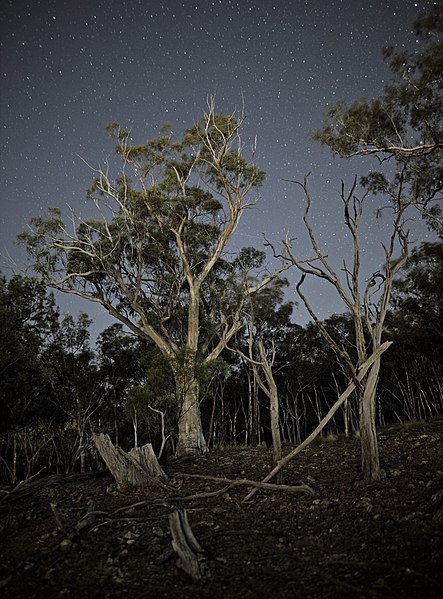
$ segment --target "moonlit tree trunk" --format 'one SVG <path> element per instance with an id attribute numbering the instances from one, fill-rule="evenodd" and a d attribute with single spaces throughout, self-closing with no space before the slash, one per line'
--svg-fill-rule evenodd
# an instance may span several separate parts
<path id="1" fill-rule="evenodd" d="M 303 190 L 306 200 L 304 222 L 315 257 L 304 261 L 295 258 L 289 241 L 284 243 L 286 257 L 302 274 L 296 289 L 306 308 L 325 339 L 334 350 L 351 378 L 355 380 L 358 369 L 368 358 L 367 336 L 375 354 L 382 345 L 383 327 L 388 310 L 394 276 L 406 262 L 408 254 L 408 233 L 405 227 L 405 212 L 409 205 L 403 198 L 403 180 L 400 181 L 394 201 L 392 228 L 388 244 L 382 244 L 385 257 L 384 270 L 374 272 L 366 281 L 362 290 L 360 281 L 361 267 L 360 225 L 366 193 L 362 198 L 355 195 L 356 180 L 346 196 L 343 183 L 341 197 L 344 210 L 344 222 L 351 235 L 353 247 L 352 268 L 343 263 L 344 279 L 340 278 L 323 253 L 312 228 L 309 218 L 311 203 L 306 176 L 303 183 L 298 183 Z M 301 289 L 307 275 L 319 278 L 329 283 L 336 291 L 353 317 L 357 355 L 357 365 L 339 341 L 330 335 Z M 376 480 L 380 477 L 379 451 L 376 430 L 376 400 L 380 363 L 379 357 L 371 367 L 366 377 L 362 380 L 358 390 L 361 449 L 362 476 L 364 481 L 369 482 Z M 394 252 L 399 251 L 399 257 L 394 259 Z"/>
<path id="2" fill-rule="evenodd" d="M 270 402 L 270 411 L 271 431 L 273 447 L 273 456 L 274 464 L 277 464 L 280 459 L 282 454 L 280 426 L 279 401 L 278 391 L 272 369 L 275 356 L 274 349 L 271 359 L 268 359 L 263 342 L 260 338 L 259 343 L 259 350 L 261 365 L 264 375 L 266 384 L 258 377 L 259 385 L 268 397 Z"/>
<path id="3" fill-rule="evenodd" d="M 132 416 L 132 420 L 134 436 L 134 447 L 137 448 L 138 446 L 138 414 L 136 409 L 134 407 L 134 412 Z"/>
<path id="4" fill-rule="evenodd" d="M 204 437 L 202 425 L 199 398 L 199 384 L 196 378 L 188 377 L 184 379 L 180 376 L 177 382 L 177 395 L 180 399 L 181 410 L 179 418 L 178 429 L 179 436 L 176 450 L 177 456 L 195 455 L 199 455 L 207 451 L 207 445 Z"/>
<path id="5" fill-rule="evenodd" d="M 62 292 L 75 295 L 101 306 L 134 334 L 155 344 L 171 365 L 177 390 L 177 410 L 180 415 L 177 455 L 196 454 L 207 451 L 200 418 L 199 387 L 195 369 L 196 356 L 207 364 L 216 359 L 241 326 L 238 307 L 214 300 L 213 338 L 205 343 L 200 338 L 199 313 L 202 308 L 200 297 L 219 263 L 244 211 L 257 202 L 256 190 L 264 180 L 264 172 L 254 166 L 254 151 L 248 159 L 243 156 L 240 129 L 245 116 L 223 115 L 216 112 L 214 99 L 209 97 L 207 110 L 200 121 L 185 131 L 181 142 L 162 135 L 140 146 L 132 144 L 132 135 L 113 122 L 107 128 L 117 145 L 116 153 L 122 161 L 121 173 L 113 180 L 107 168 L 94 169 L 94 181 L 87 196 L 96 208 L 96 220 L 83 220 L 72 214 L 73 227 L 67 225 L 60 209 L 54 207 L 45 218 L 39 216 L 32 219 L 31 228 L 19 237 L 27 247 L 33 265 L 47 285 Z M 285 269 L 285 264 L 280 270 L 266 275 L 254 288 L 242 283 L 239 289 L 238 304 L 263 287 Z M 233 261 L 232 282 L 236 286 L 238 277 L 245 275 L 244 269 Z M 254 260 L 246 270 L 255 270 Z"/>
<path id="6" fill-rule="evenodd" d="M 380 469 L 378 444 L 376 428 L 376 395 L 380 365 L 380 358 L 373 365 L 370 370 L 364 384 L 364 388 L 361 394 L 359 404 L 360 439 L 361 447 L 361 463 L 363 479 L 367 481 L 376 480 L 379 478 Z"/>

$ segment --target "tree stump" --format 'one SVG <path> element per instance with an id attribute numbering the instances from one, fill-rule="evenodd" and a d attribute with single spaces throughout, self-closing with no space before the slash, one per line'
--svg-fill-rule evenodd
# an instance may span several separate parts
<path id="1" fill-rule="evenodd" d="M 172 537 L 172 545 L 174 550 L 178 556 L 178 566 L 180 567 L 195 580 L 199 580 L 210 576 L 210 571 L 207 557 L 204 551 L 196 539 L 188 522 L 186 510 L 180 510 L 172 513 L 169 517 L 170 529 Z"/>
<path id="2" fill-rule="evenodd" d="M 100 433 L 98 434 L 93 434 L 92 439 L 111 473 L 114 477 L 118 488 L 126 487 L 145 488 L 153 486 L 159 486 L 163 487 L 168 481 L 167 476 L 159 464 L 154 452 L 151 444 L 147 444 L 142 447 L 133 448 L 128 454 L 119 447 L 114 445 L 107 434 Z"/>

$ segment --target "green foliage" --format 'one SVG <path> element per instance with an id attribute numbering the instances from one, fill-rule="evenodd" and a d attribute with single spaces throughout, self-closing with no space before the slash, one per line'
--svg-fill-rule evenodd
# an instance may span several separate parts
<path id="1" fill-rule="evenodd" d="M 441 357 L 443 350 L 443 243 L 424 243 L 413 251 L 406 266 L 402 269 L 394 283 L 392 301 L 392 307 L 387 324 L 386 336 L 395 342 L 395 352 L 387 352 L 385 363 L 381 378 L 381 403 L 388 419 L 405 419 L 429 417 L 441 413 L 443 409 L 441 392 L 443 376 Z"/>
<path id="2" fill-rule="evenodd" d="M 441 158 L 443 146 L 443 68 L 442 9 L 436 5 L 429 14 L 421 17 L 415 25 L 416 35 L 421 38 L 421 50 L 413 53 L 397 52 L 391 47 L 383 50 L 384 58 L 388 60 L 394 79 L 381 96 L 371 100 L 358 100 L 349 106 L 342 100 L 327 110 L 323 127 L 315 132 L 314 139 L 330 148 L 334 153 L 347 158 L 358 155 L 363 156 L 373 154 L 377 156 L 380 167 L 388 160 L 385 175 L 375 172 L 362 179 L 362 184 L 375 193 L 385 193 L 398 204 L 406 201 L 414 204 L 421 209 L 429 227 L 442 235 L 441 207 L 432 201 L 440 199 L 443 187 L 443 168 Z M 393 164 L 395 173 L 390 184 L 387 178 L 392 175 Z"/>
<path id="3" fill-rule="evenodd" d="M 231 233 L 246 202 L 246 195 L 263 181 L 264 173 L 248 162 L 235 145 L 241 122 L 232 116 L 211 114 L 185 132 L 182 141 L 173 141 L 170 135 L 161 135 L 142 144 L 132 144 L 129 132 L 112 122 L 108 127 L 108 132 L 116 143 L 116 153 L 122 162 L 122 173 L 112 182 L 104 172 L 99 173 L 86 195 L 97 208 L 99 218 L 82 220 L 75 218 L 75 231 L 69 231 L 59 209 L 51 208 L 47 217 L 36 217 L 31 220 L 31 230 L 20 234 L 19 239 L 26 246 L 35 270 L 45 283 L 55 288 L 98 302 L 141 337 L 152 337 L 152 330 L 164 340 L 162 352 L 170 342 L 182 348 L 186 343 L 190 282 L 202 277 L 202 316 L 211 314 L 206 323 L 209 327 L 217 312 L 208 305 L 216 298 L 212 290 L 218 275 L 225 281 L 232 277 L 239 262 L 234 261 L 228 265 L 219 255 Z M 215 251 L 218 259 L 208 265 Z"/>
<path id="4" fill-rule="evenodd" d="M 58 315 L 53 296 L 46 294 L 45 286 L 34 279 L 21 276 L 14 276 L 8 282 L 4 277 L 0 277 L 0 353 L 1 395 L 0 404 L 2 415 L 0 426 L 2 431 L 41 419 L 47 412 L 48 381 L 41 357 L 47 338 L 57 326 Z"/>
<path id="5" fill-rule="evenodd" d="M 393 326 L 398 330 L 403 330 L 405 335 L 414 336 L 418 334 L 433 338 L 433 342 L 425 344 L 431 352 L 437 351 L 437 346 L 441 344 L 443 333 L 443 243 L 438 242 L 434 243 L 424 243 L 413 251 L 406 266 L 401 272 L 394 285 L 392 303 L 395 309 L 392 318 Z M 426 346 L 422 346 L 421 351 L 426 350 Z"/>

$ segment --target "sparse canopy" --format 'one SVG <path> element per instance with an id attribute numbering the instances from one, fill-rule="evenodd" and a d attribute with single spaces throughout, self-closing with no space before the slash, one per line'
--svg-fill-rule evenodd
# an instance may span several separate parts
<path id="1" fill-rule="evenodd" d="M 96 179 L 87 194 L 98 215 L 97 220 L 81 220 L 73 214 L 68 228 L 59 208 L 51 208 L 48 218 L 36 217 L 31 220 L 31 229 L 19 236 L 26 245 L 36 271 L 48 286 L 96 302 L 137 335 L 152 340 L 170 362 L 176 380 L 178 401 L 181 408 L 178 453 L 204 452 L 205 445 L 200 422 L 198 382 L 194 371 L 199 352 L 207 362 L 216 358 L 239 327 L 241 298 L 264 285 L 268 279 L 249 289 L 244 270 L 257 265 L 244 257 L 230 262 L 222 258 L 225 246 L 237 227 L 242 212 L 258 200 L 253 192 L 263 181 L 265 174 L 243 156 L 239 132 L 243 118 L 216 113 L 211 103 L 201 122 L 186 130 L 181 141 L 173 141 L 170 135 L 162 135 L 139 145 L 133 145 L 130 133 L 113 122 L 107 129 L 116 143 L 116 152 L 122 164 L 119 176 L 112 181 L 109 168 L 96 170 Z M 211 335 L 202 342 L 202 330 Z"/>
<path id="2" fill-rule="evenodd" d="M 395 162 L 397 174 L 394 183 L 397 187 L 400 180 L 409 186 L 409 197 L 422 211 L 430 226 L 441 234 L 443 230 L 440 207 L 435 204 L 431 206 L 432 199 L 440 199 L 443 186 L 443 163 L 442 159 L 443 141 L 443 10 L 436 6 L 429 14 L 422 17 L 415 23 L 415 33 L 422 43 L 422 52 L 397 52 L 391 47 L 384 49 L 383 54 L 389 62 L 394 79 L 381 96 L 372 100 L 358 100 L 350 106 L 341 101 L 327 111 L 325 125 L 313 137 L 340 156 L 348 158 L 355 156 L 375 155 L 380 165 L 386 161 Z M 375 191 L 384 191 L 389 187 L 386 178 L 378 173 L 373 173 L 363 182 Z"/>

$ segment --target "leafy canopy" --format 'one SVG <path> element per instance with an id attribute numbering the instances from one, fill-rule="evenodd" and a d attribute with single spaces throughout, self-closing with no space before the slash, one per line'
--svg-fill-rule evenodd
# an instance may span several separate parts
<path id="1" fill-rule="evenodd" d="M 419 18 L 415 25 L 415 33 L 421 41 L 421 50 L 414 52 L 396 52 L 393 47 L 385 48 L 383 52 L 393 74 L 393 80 L 380 97 L 370 100 L 359 100 L 348 106 L 345 102 L 339 101 L 327 111 L 323 127 L 315 132 L 314 139 L 328 146 L 335 154 L 344 157 L 375 155 L 380 165 L 387 161 L 386 173 L 373 172 L 361 182 L 374 192 L 386 192 L 396 203 L 404 201 L 404 197 L 396 198 L 394 189 L 408 189 L 408 200 L 421 209 L 431 228 L 442 234 L 443 230 L 440 207 L 431 201 L 441 198 L 443 183 L 442 151 L 443 147 L 443 38 L 443 9 L 436 5 L 430 13 Z M 393 168 L 396 174 L 390 184 L 388 174 Z"/>
<path id="2" fill-rule="evenodd" d="M 140 145 L 133 144 L 131 134 L 113 122 L 107 129 L 116 145 L 115 150 L 122 166 L 118 177 L 112 181 L 108 174 L 109 168 L 99 169 L 87 195 L 96 209 L 98 218 L 82 220 L 72 214 L 72 228 L 68 226 L 59 208 L 51 208 L 47 217 L 33 217 L 30 229 L 18 237 L 26 246 L 36 271 L 47 285 L 97 302 L 138 335 L 150 338 L 164 350 L 174 344 L 182 345 L 186 330 L 190 295 L 200 293 L 207 299 L 215 296 L 211 288 L 218 279 L 220 296 L 239 263 L 223 260 L 223 252 L 228 240 L 235 230 L 242 212 L 257 201 L 251 194 L 264 180 L 264 173 L 244 157 L 239 134 L 242 121 L 234 116 L 217 114 L 211 109 L 201 121 L 185 131 L 181 141 L 174 141 L 170 135 L 163 134 Z"/>

